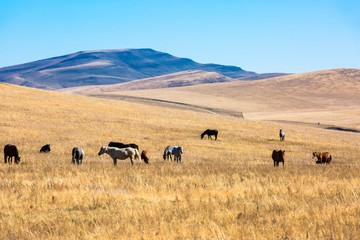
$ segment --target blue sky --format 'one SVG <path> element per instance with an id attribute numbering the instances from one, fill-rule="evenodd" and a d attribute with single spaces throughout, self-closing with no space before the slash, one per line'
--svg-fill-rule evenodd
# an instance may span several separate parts
<path id="1" fill-rule="evenodd" d="M 279 1 L 255 0 L 251 1 L 231 0 L 183 0 L 179 1 L 143 0 L 122 1 L 108 0 L 61 0 L 0 0 L 0 67 L 8 66 L 67 54 L 83 50 L 135 48 L 151 48 L 181 57 L 187 57 L 202 63 L 214 63 L 239 66 L 246 70 L 262 73 L 267 72 L 278 72 L 297 73 L 336 68 L 360 68 L 360 1 L 350 0 L 295 0 Z"/>

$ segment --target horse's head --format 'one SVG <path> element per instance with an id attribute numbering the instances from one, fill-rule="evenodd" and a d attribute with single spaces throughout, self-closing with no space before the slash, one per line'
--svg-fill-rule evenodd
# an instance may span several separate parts
<path id="1" fill-rule="evenodd" d="M 312 158 L 314 159 L 317 155 L 317 152 L 313 152 L 312 156 L 313 154 Z"/>
<path id="2" fill-rule="evenodd" d="M 183 147 L 181 146 L 179 146 L 178 151 L 181 153 L 179 154 L 183 154 Z"/>
<path id="3" fill-rule="evenodd" d="M 279 155 L 282 160 L 285 160 L 285 150 L 279 150 L 278 153 L 279 151 Z"/>
<path id="4" fill-rule="evenodd" d="M 100 149 L 100 150 L 98 154 L 99 156 L 105 153 L 107 148 L 108 147 L 102 146 Z"/>
<path id="5" fill-rule="evenodd" d="M 203 138 L 205 134 L 203 134 L 205 133 L 201 134 L 201 139 L 203 139 Z"/>
<path id="6" fill-rule="evenodd" d="M 22 157 L 15 157 L 15 163 L 18 164 L 20 163 L 20 158 Z"/>

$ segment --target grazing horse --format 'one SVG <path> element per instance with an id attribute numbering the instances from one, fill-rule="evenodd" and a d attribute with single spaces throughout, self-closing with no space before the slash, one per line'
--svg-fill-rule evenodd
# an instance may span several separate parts
<path id="1" fill-rule="evenodd" d="M 272 158 L 274 162 L 274 167 L 277 166 L 279 166 L 279 162 L 282 162 L 284 167 L 285 155 L 285 150 L 273 150 L 272 157 Z"/>
<path id="2" fill-rule="evenodd" d="M 147 150 L 143 150 L 141 153 L 141 159 L 145 161 L 144 162 L 148 164 L 149 162 L 149 155 Z"/>
<path id="3" fill-rule="evenodd" d="M 169 159 L 169 157 L 172 162 L 172 158 L 171 155 L 174 155 L 174 161 L 176 160 L 178 162 L 180 161 L 181 163 L 181 157 L 183 153 L 183 149 L 182 146 L 170 146 L 170 145 L 165 148 L 163 157 L 164 161 Z"/>
<path id="4" fill-rule="evenodd" d="M 313 158 L 312 156 L 313 160 L 316 156 L 318 160 L 316 163 L 320 164 L 324 163 L 329 164 L 331 162 L 332 158 L 331 154 L 328 152 L 313 152 Z"/>
<path id="5" fill-rule="evenodd" d="M 45 144 L 47 145 L 42 146 L 40 150 L 40 152 L 41 152 L 45 153 L 50 152 L 50 144 Z"/>
<path id="6" fill-rule="evenodd" d="M 82 164 L 82 161 L 84 157 L 85 156 L 84 151 L 82 148 L 78 147 L 74 147 L 72 150 L 72 163 L 75 164 L 75 160 L 77 164 L 80 165 Z"/>
<path id="7" fill-rule="evenodd" d="M 111 142 L 107 145 L 110 147 L 123 148 L 125 148 L 130 147 L 138 150 L 139 152 L 139 148 L 138 145 L 137 145 L 133 143 L 128 144 L 124 144 L 119 142 Z"/>
<path id="8" fill-rule="evenodd" d="M 15 157 L 14 163 L 15 162 L 17 165 L 20 161 L 20 159 L 17 148 L 15 145 L 7 144 L 4 148 L 4 160 L 6 165 L 7 161 L 10 165 L 12 162 L 12 158 Z"/>
<path id="9" fill-rule="evenodd" d="M 133 166 L 133 159 L 135 158 L 141 159 L 139 152 L 137 149 L 129 147 L 127 148 L 118 148 L 114 147 L 102 146 L 98 154 L 99 156 L 105 153 L 106 153 L 113 159 L 114 165 L 115 167 L 117 164 L 117 159 L 124 160 L 128 158 L 130 158 L 131 163 Z"/>
<path id="10" fill-rule="evenodd" d="M 280 139 L 280 141 L 283 141 L 285 138 L 285 133 L 281 128 L 279 133 Z"/>
<path id="11" fill-rule="evenodd" d="M 202 140 L 205 135 L 208 135 L 208 139 L 210 138 L 212 141 L 212 137 L 210 136 L 214 135 L 215 136 L 215 140 L 217 140 L 218 130 L 212 130 L 208 129 L 204 131 L 201 135 L 201 138 Z"/>
<path id="12" fill-rule="evenodd" d="M 177 162 L 181 162 L 181 158 L 183 153 L 183 149 L 182 146 L 175 146 L 173 149 L 172 155 L 173 153 L 174 157 L 174 161 L 176 160 Z"/>

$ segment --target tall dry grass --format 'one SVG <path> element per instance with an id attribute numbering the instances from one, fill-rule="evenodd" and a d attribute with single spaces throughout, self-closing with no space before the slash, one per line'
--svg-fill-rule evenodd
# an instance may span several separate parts
<path id="1" fill-rule="evenodd" d="M 0 146 L 10 143 L 17 145 L 21 156 L 21 165 L 0 165 L 0 238 L 5 239 L 216 239 L 356 239 L 360 237 L 360 197 L 359 134 L 325 130 L 303 126 L 271 124 L 209 114 L 69 95 L 0 84 L 1 93 L 0 100 Z M 112 140 L 136 143 L 150 152 L 150 166 L 138 161 L 132 168 L 129 160 L 119 162 L 116 168 L 108 156 L 97 156 L 100 147 Z M 184 146 L 183 162 L 179 164 L 162 161 L 163 150 L 168 144 Z M 334 156 L 330 165 L 317 165 L 311 158 L 311 151 L 329 150 Z M 274 168 L 271 158 L 272 149 L 286 149 L 285 167 Z M 81 146 L 85 151 L 85 158 L 82 166 L 71 165 L 71 151 L 74 146 Z M 219 141 L 200 140 L 200 133 L 207 128 L 219 129 Z M 51 143 L 52 152 L 48 154 L 38 153 L 40 146 Z M 286 141 L 280 142 L 278 136 L 280 127 L 286 131 Z"/>

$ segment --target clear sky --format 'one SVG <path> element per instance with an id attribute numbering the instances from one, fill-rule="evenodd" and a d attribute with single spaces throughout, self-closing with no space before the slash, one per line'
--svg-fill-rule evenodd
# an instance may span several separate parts
<path id="1" fill-rule="evenodd" d="M 0 0 L 0 67 L 8 66 L 67 54 L 83 50 L 117 49 L 128 48 L 151 48 L 177 56 L 190 58 L 201 63 L 214 63 L 239 66 L 246 70 L 262 73 L 267 72 L 278 72 L 297 73 L 336 68 L 360 68 L 360 0 L 239 0 L 148 0 L 117 0 Z"/>

